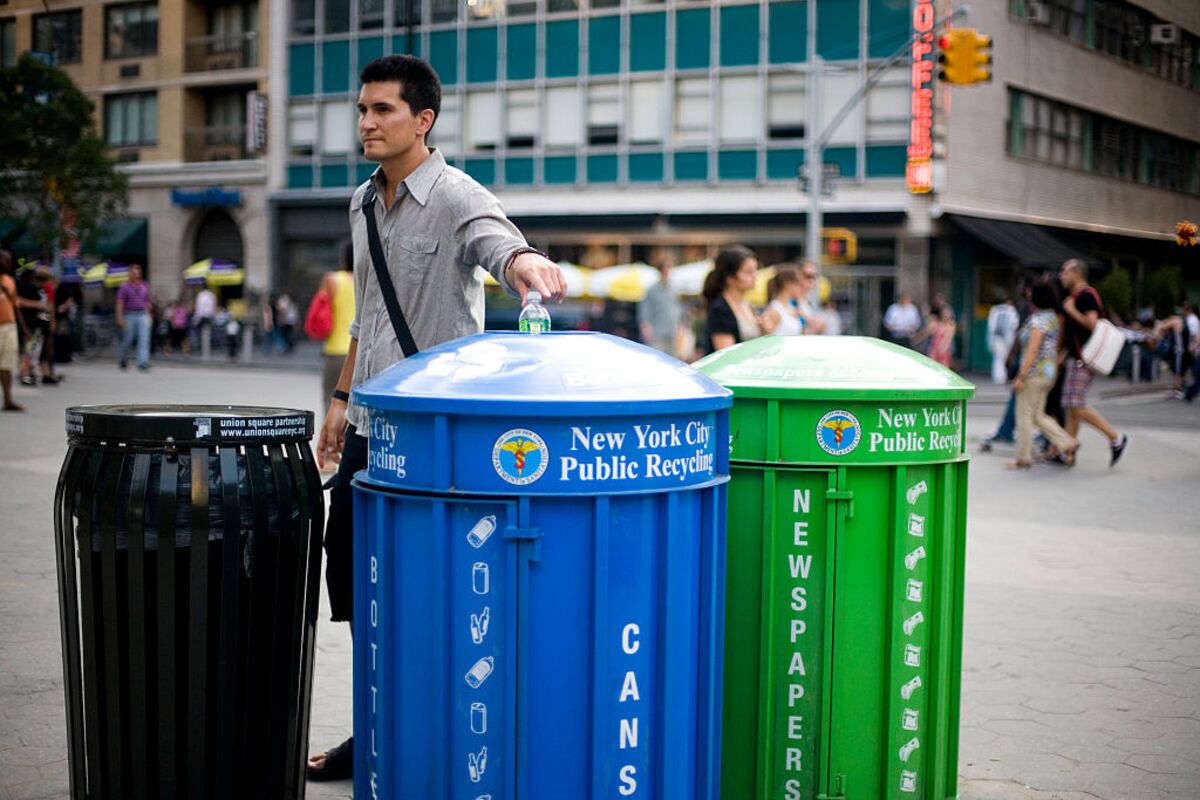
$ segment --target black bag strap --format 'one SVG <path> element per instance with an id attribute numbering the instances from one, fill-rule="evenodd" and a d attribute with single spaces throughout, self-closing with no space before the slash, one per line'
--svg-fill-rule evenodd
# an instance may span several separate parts
<path id="1" fill-rule="evenodd" d="M 387 268 L 386 258 L 381 244 L 374 212 L 376 193 L 373 186 L 368 186 L 361 209 L 366 221 L 370 254 L 379 286 L 398 341 L 406 358 L 416 354 L 418 349 L 396 295 L 394 287 Z"/>

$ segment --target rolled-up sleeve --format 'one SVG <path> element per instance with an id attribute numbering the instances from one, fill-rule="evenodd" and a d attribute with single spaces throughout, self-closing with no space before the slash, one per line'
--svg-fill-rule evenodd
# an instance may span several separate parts
<path id="1" fill-rule="evenodd" d="M 455 212 L 457 221 L 456 238 L 465 262 L 481 266 L 491 274 L 506 292 L 513 296 L 519 295 L 507 282 L 504 275 L 505 268 L 517 250 L 528 245 L 517 227 L 505 216 L 500 201 L 480 186 L 472 191 L 466 193 Z"/>

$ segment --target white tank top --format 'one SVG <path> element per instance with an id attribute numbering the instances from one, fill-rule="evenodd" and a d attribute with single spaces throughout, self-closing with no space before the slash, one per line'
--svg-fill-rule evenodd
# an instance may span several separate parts
<path id="1" fill-rule="evenodd" d="M 793 336 L 802 334 L 803 326 L 799 318 L 785 304 L 778 300 L 773 300 L 769 303 L 768 308 L 774 310 L 779 317 L 779 321 L 774 330 L 775 335 Z"/>

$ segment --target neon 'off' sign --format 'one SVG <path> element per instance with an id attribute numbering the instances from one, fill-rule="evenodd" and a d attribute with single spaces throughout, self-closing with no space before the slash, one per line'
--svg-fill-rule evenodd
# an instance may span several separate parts
<path id="1" fill-rule="evenodd" d="M 918 0 L 914 9 L 914 28 L 919 35 L 912 44 L 911 103 L 912 115 L 906 174 L 906 184 L 911 193 L 929 193 L 933 187 L 932 177 L 933 61 L 933 31 L 935 24 L 935 12 L 932 0 Z"/>

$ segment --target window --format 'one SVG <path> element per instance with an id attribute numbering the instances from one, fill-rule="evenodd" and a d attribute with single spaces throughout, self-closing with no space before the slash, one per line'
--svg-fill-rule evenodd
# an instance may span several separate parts
<path id="1" fill-rule="evenodd" d="M 360 30 L 371 30 L 383 28 L 385 16 L 384 0 L 358 0 L 359 15 L 358 26 Z"/>
<path id="2" fill-rule="evenodd" d="M 316 117 L 315 106 L 310 103 L 291 105 L 288 110 L 288 142 L 291 154 L 295 156 L 310 156 L 313 152 L 316 139 Z"/>
<path id="3" fill-rule="evenodd" d="M 768 77 L 768 107 L 767 112 L 768 138 L 773 139 L 802 139 L 805 134 L 805 116 L 807 111 L 805 89 L 806 76 L 799 74 L 779 74 Z"/>
<path id="4" fill-rule="evenodd" d="M 507 126 L 506 131 L 508 148 L 513 149 L 531 148 L 535 146 L 538 132 L 538 115 L 536 91 L 532 89 L 510 90 L 507 94 Z"/>
<path id="5" fill-rule="evenodd" d="M 157 144 L 157 95 L 153 92 L 108 95 L 105 100 L 105 134 L 107 143 L 114 147 L 143 146 Z"/>
<path id="6" fill-rule="evenodd" d="M 80 63 L 81 59 L 82 45 L 82 11 L 77 10 L 64 12 L 39 15 L 34 17 L 33 50 L 50 53 L 58 64 Z"/>
<path id="7" fill-rule="evenodd" d="M 1185 140 L 1014 89 L 1010 90 L 1007 150 L 1009 154 L 1063 167 L 1136 182 L 1158 188 L 1200 195 L 1200 143 Z"/>
<path id="8" fill-rule="evenodd" d="M 665 138 L 666 116 L 666 84 L 660 80 L 634 81 L 629 84 L 629 102 L 627 111 L 629 136 L 630 142 L 635 144 L 658 143 L 663 142 Z"/>
<path id="9" fill-rule="evenodd" d="M 105 11 L 106 51 L 106 58 L 122 58 L 157 54 L 158 34 L 158 7 L 156 3 L 140 3 L 137 4 L 107 7 Z"/>
<path id="10" fill-rule="evenodd" d="M 431 0 L 431 15 L 433 23 L 456 21 L 457 18 L 458 8 L 458 0 Z"/>
<path id="11" fill-rule="evenodd" d="M 350 0 L 325 0 L 324 7 L 325 12 L 324 19 L 324 32 L 328 34 L 335 33 L 343 33 L 350 30 Z"/>
<path id="12" fill-rule="evenodd" d="M 346 155 L 356 148 L 356 132 L 357 116 L 353 105 L 349 102 L 326 102 L 321 106 L 320 125 L 321 155 Z"/>
<path id="13" fill-rule="evenodd" d="M 909 72 L 908 68 L 897 68 L 888 73 L 868 94 L 866 100 L 867 141 L 881 141 L 906 142 L 910 135 L 910 126 L 912 101 Z"/>
<path id="14" fill-rule="evenodd" d="M 719 125 L 720 141 L 725 142 L 754 142 L 758 140 L 762 126 L 762 114 L 761 105 L 762 95 L 758 75 L 721 77 L 719 83 L 719 94 L 720 104 Z"/>
<path id="15" fill-rule="evenodd" d="M 292 21 L 292 29 L 294 34 L 302 36 L 311 35 L 315 32 L 316 7 L 316 0 L 293 0 Z"/>
<path id="16" fill-rule="evenodd" d="M 0 67 L 10 67 L 16 64 L 16 49 L 15 36 L 16 22 L 13 18 L 12 19 L 0 20 Z"/>
<path id="17" fill-rule="evenodd" d="M 588 87 L 588 143 L 592 145 L 617 145 L 620 134 L 620 84 L 612 83 L 610 84 L 594 84 Z"/>
<path id="18" fill-rule="evenodd" d="M 677 79 L 676 86 L 674 132 L 675 143 L 679 145 L 708 144 L 711 122 L 711 100 L 709 79 L 705 77 Z"/>
<path id="19" fill-rule="evenodd" d="M 422 20 L 422 0 L 393 0 L 394 4 L 395 27 L 405 27 L 411 25 L 419 25 Z"/>
<path id="20" fill-rule="evenodd" d="M 582 145 L 584 140 L 583 111 L 583 96 L 579 86 L 554 86 L 546 88 L 545 99 L 545 119 L 543 127 L 546 147 L 577 147 Z"/>
<path id="21" fill-rule="evenodd" d="M 455 155 L 460 154 L 462 149 L 460 131 L 462 119 L 461 108 L 458 95 L 451 94 L 443 97 L 440 110 L 431 133 L 430 144 L 436 147 L 445 155 Z"/>
<path id="22" fill-rule="evenodd" d="M 1178 29 L 1176 42 L 1156 43 L 1150 40 L 1152 28 L 1165 22 L 1127 0 L 1009 0 L 1013 16 L 1032 25 L 1156 74 L 1171 82 L 1200 91 L 1200 67 L 1195 62 L 1200 46 L 1200 38 L 1185 30 Z"/>
<path id="23" fill-rule="evenodd" d="M 494 150 L 498 143 L 499 133 L 500 105 L 498 93 L 493 91 L 469 92 L 466 97 L 466 150 Z"/>

